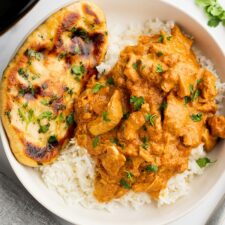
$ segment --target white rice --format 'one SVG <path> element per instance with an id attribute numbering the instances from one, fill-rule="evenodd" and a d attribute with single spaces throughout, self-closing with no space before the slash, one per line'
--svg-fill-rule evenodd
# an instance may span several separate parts
<path id="1" fill-rule="evenodd" d="M 61 153 L 57 160 L 51 165 L 41 167 L 39 171 L 44 182 L 47 186 L 50 189 L 57 192 L 68 204 L 79 204 L 87 208 L 104 209 L 110 211 L 118 207 L 131 207 L 135 209 L 139 209 L 143 206 L 149 204 L 151 201 L 150 197 L 145 193 L 137 194 L 131 191 L 120 199 L 113 200 L 109 203 L 98 203 L 93 194 L 95 166 L 93 161 L 89 155 L 86 149 L 82 148 L 77 145 L 75 140 L 71 140 L 68 146 Z M 170 32 L 171 28 L 175 24 L 171 21 L 165 23 L 157 19 L 153 19 L 141 24 L 134 24 L 124 28 L 119 25 L 114 27 L 109 33 L 109 47 L 106 55 L 105 62 L 98 66 L 99 73 L 110 70 L 117 60 L 120 52 L 126 45 L 133 45 L 137 43 L 137 39 L 140 34 L 156 34 L 163 28 L 166 32 Z M 190 189 L 190 183 L 194 176 L 202 174 L 204 170 L 197 165 L 196 160 L 206 156 L 206 154 L 203 149 L 203 143 L 200 146 L 192 150 L 189 160 L 188 169 L 184 172 L 175 176 L 169 180 L 167 188 L 161 191 L 158 206 L 175 203 L 174 202 L 183 196 L 187 195 Z M 217 98 L 217 102 L 220 106 L 224 97 L 225 88 L 225 84 L 220 82 L 213 65 L 211 61 L 204 57 L 198 49 L 194 48 L 193 49 L 198 58 L 201 65 L 213 72 L 217 78 L 217 86 L 219 93 Z M 222 110 L 221 106 L 218 110 Z"/>

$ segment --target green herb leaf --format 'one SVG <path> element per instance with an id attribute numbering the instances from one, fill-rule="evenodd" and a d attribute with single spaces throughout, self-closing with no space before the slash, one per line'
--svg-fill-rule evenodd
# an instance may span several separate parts
<path id="1" fill-rule="evenodd" d="M 11 112 L 10 111 L 6 111 L 5 114 L 10 122 L 11 119 L 11 115 L 10 114 Z"/>
<path id="2" fill-rule="evenodd" d="M 127 178 L 130 180 L 132 180 L 133 176 L 134 176 L 131 172 L 127 171 L 125 171 L 127 175 Z"/>
<path id="3" fill-rule="evenodd" d="M 141 60 L 137 60 L 136 62 L 132 64 L 133 69 L 135 69 L 137 71 L 139 67 L 141 64 Z"/>
<path id="4" fill-rule="evenodd" d="M 75 54 L 81 54 L 81 51 L 79 47 L 77 46 L 75 46 L 74 51 Z"/>
<path id="5" fill-rule="evenodd" d="M 58 144 L 58 141 L 55 135 L 51 135 L 48 140 L 48 143 L 51 144 Z"/>
<path id="6" fill-rule="evenodd" d="M 132 103 L 133 104 L 134 110 L 138 110 L 142 108 L 141 107 L 144 103 L 144 98 L 142 97 L 132 96 L 130 99 L 130 103 Z"/>
<path id="7" fill-rule="evenodd" d="M 44 111 L 46 112 L 41 113 L 38 118 L 41 120 L 46 118 L 46 119 L 50 120 L 52 117 L 52 112 L 48 111 Z"/>
<path id="8" fill-rule="evenodd" d="M 129 183 L 123 178 L 120 180 L 120 185 L 126 189 L 131 189 L 131 187 Z"/>
<path id="9" fill-rule="evenodd" d="M 94 148 L 96 148 L 99 143 L 99 137 L 95 137 L 92 142 L 93 149 Z"/>
<path id="10" fill-rule="evenodd" d="M 147 150 L 149 145 L 148 142 L 149 141 L 148 137 L 144 137 L 142 140 L 143 144 L 140 146 L 143 148 L 146 150 Z"/>
<path id="11" fill-rule="evenodd" d="M 28 112 L 28 122 L 32 122 L 31 121 L 33 117 L 34 113 L 33 109 L 30 109 Z"/>
<path id="12" fill-rule="evenodd" d="M 80 81 L 80 80 L 83 76 L 84 75 L 86 70 L 83 64 L 81 63 L 78 65 L 73 65 L 71 69 L 71 73 L 74 74 L 75 74 L 76 78 L 74 78 L 78 81 Z"/>
<path id="13" fill-rule="evenodd" d="M 220 19 L 216 18 L 212 18 L 208 21 L 207 25 L 208 23 L 208 26 L 213 27 L 217 27 L 221 21 Z"/>
<path id="14" fill-rule="evenodd" d="M 196 113 L 198 114 L 193 114 L 191 115 L 191 119 L 195 122 L 200 122 L 202 119 L 202 113 Z"/>
<path id="15" fill-rule="evenodd" d="M 108 118 L 108 113 L 107 112 L 103 112 L 102 115 L 103 121 L 110 122 L 108 121 L 112 121 Z"/>
<path id="16" fill-rule="evenodd" d="M 159 73 L 163 73 L 164 72 L 163 68 L 161 64 L 157 64 L 156 68 L 156 72 Z"/>
<path id="17" fill-rule="evenodd" d="M 146 171 L 149 172 L 157 172 L 158 171 L 158 167 L 155 165 L 147 165 L 145 168 Z"/>
<path id="18" fill-rule="evenodd" d="M 201 92 L 198 88 L 196 91 L 194 91 L 193 95 L 192 93 L 191 101 L 194 101 L 195 100 L 200 96 Z"/>
<path id="19" fill-rule="evenodd" d="M 43 57 L 42 53 L 36 51 L 32 49 L 27 49 L 25 53 L 25 54 L 29 59 L 34 58 L 38 60 L 39 62 Z"/>
<path id="20" fill-rule="evenodd" d="M 107 84 L 111 85 L 115 85 L 115 83 L 113 77 L 109 77 L 107 80 Z"/>
<path id="21" fill-rule="evenodd" d="M 65 57 L 67 53 L 65 52 L 63 52 L 58 55 L 58 59 L 59 61 L 64 58 L 65 58 Z"/>
<path id="22" fill-rule="evenodd" d="M 190 96 L 186 96 L 185 95 L 184 100 L 185 105 L 189 103 L 190 101 L 191 103 L 191 97 Z"/>
<path id="23" fill-rule="evenodd" d="M 208 26 L 213 27 L 217 27 L 221 22 L 224 26 L 225 24 L 223 21 L 225 20 L 225 11 L 222 7 L 218 2 L 217 0 L 195 0 L 197 5 L 201 6 L 204 10 L 209 19 L 208 24 Z"/>
<path id="24" fill-rule="evenodd" d="M 64 122 L 65 120 L 64 115 L 63 117 L 62 111 L 59 116 L 59 120 L 60 122 Z"/>
<path id="25" fill-rule="evenodd" d="M 74 122 L 74 114 L 72 113 L 70 114 L 66 117 L 66 122 L 68 126 L 71 126 Z"/>
<path id="26" fill-rule="evenodd" d="M 170 41 L 171 41 L 172 37 L 173 36 L 167 36 L 167 40 Z"/>
<path id="27" fill-rule="evenodd" d="M 206 157 L 202 158 L 198 158 L 200 159 L 196 160 L 196 162 L 200 168 L 204 168 L 207 164 L 212 163 L 210 159 Z"/>
<path id="28" fill-rule="evenodd" d="M 161 104 L 159 109 L 161 110 L 159 111 L 163 111 L 167 108 L 167 104 L 168 105 L 166 101 L 163 101 L 162 104 Z"/>
<path id="29" fill-rule="evenodd" d="M 163 43 L 164 37 L 163 35 L 160 35 L 159 39 L 158 37 L 158 42 L 161 43 Z"/>
<path id="30" fill-rule="evenodd" d="M 114 144 L 119 145 L 119 141 L 118 138 L 114 137 L 116 138 L 110 138 L 110 142 Z"/>
<path id="31" fill-rule="evenodd" d="M 153 126 L 155 125 L 155 118 L 158 116 L 155 114 L 146 113 L 148 114 L 145 116 L 145 120 L 147 123 L 148 121 L 150 125 Z"/>
<path id="32" fill-rule="evenodd" d="M 19 108 L 18 111 L 19 116 L 22 121 L 26 121 L 26 117 L 24 112 Z"/>
<path id="33" fill-rule="evenodd" d="M 46 106 L 48 106 L 50 103 L 50 101 L 46 99 L 42 99 L 41 101 L 41 105 L 42 104 Z"/>
<path id="34" fill-rule="evenodd" d="M 40 125 L 40 127 L 38 131 L 40 133 L 45 133 L 49 130 L 50 124 L 45 124 L 47 125 Z"/>
<path id="35" fill-rule="evenodd" d="M 127 112 L 123 114 L 123 119 L 125 120 L 129 118 L 130 114 L 130 112 Z"/>
<path id="36" fill-rule="evenodd" d="M 104 86 L 105 88 L 105 85 L 97 82 L 94 87 L 93 86 L 92 92 L 95 93 L 99 92 L 101 88 L 102 89 Z"/>
<path id="37" fill-rule="evenodd" d="M 196 4 L 200 6 L 204 7 L 214 4 L 216 1 L 217 0 L 196 0 Z"/>
<path id="38" fill-rule="evenodd" d="M 155 54 L 159 57 L 160 57 L 164 55 L 162 51 L 159 51 Z"/>

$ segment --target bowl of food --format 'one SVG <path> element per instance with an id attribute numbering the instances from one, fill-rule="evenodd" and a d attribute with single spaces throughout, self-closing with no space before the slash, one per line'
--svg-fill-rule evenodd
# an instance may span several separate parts
<path id="1" fill-rule="evenodd" d="M 26 38 L 3 73 L 1 85 L 1 137 L 7 157 L 14 171 L 27 190 L 44 206 L 57 215 L 74 224 L 141 224 L 164 224 L 172 221 L 183 215 L 199 204 L 224 174 L 224 167 L 222 159 L 224 155 L 224 141 L 219 139 L 225 138 L 225 119 L 222 115 L 223 111 L 225 56 L 210 34 L 196 21 L 191 16 L 166 2 L 157 0 L 129 1 L 109 1 L 98 0 L 89 1 L 72 2 L 43 20 Z"/>

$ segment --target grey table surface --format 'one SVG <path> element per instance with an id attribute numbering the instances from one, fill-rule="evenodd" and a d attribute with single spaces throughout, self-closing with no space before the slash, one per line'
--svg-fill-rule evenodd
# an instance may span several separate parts
<path id="1" fill-rule="evenodd" d="M 39 204 L 30 195 L 22 186 L 12 170 L 5 155 L 2 144 L 0 141 L 0 221 L 0 225 L 45 225 L 53 225 L 57 224 L 62 225 L 71 225 L 71 224 L 54 215 Z M 4 35 L 0 37 L 0 47 L 1 51 L 0 58 L 0 75 L 10 59 L 12 53 L 18 44 L 23 38 L 25 33 L 26 33 L 38 22 L 52 11 L 70 0 L 41 0 L 29 14 L 28 14 Z M 190 223 L 194 225 L 203 225 L 221 197 L 223 196 L 225 189 L 225 179 L 221 179 L 216 185 L 213 192 L 209 193 L 209 194 L 200 205 L 185 216 L 172 223 L 174 225 L 189 225 Z M 201 11 L 196 7 L 193 0 L 165 0 L 189 12 L 209 30 L 217 40 L 219 45 L 225 50 L 225 29 L 221 27 L 214 29 L 209 29 L 205 24 L 205 18 Z M 12 207 L 13 210 L 9 211 L 5 206 Z M 221 3 L 225 6 L 225 0 L 220 0 Z M 4 214 L 4 221 L 1 217 Z M 34 218 L 39 218 L 39 220 L 35 220 Z"/>

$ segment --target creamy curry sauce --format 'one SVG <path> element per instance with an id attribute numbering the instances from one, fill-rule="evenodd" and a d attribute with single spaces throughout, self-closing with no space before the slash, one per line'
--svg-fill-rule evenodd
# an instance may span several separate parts
<path id="1" fill-rule="evenodd" d="M 77 100 L 75 106 L 75 118 L 77 123 L 76 136 L 79 145 L 85 147 L 96 162 L 96 171 L 94 195 L 100 202 L 106 202 L 122 196 L 130 190 L 137 192 L 148 192 L 153 199 L 158 199 L 160 191 L 165 188 L 169 179 L 173 176 L 186 170 L 191 149 L 203 143 L 206 151 L 212 150 L 217 141 L 218 137 L 225 138 L 225 117 L 215 115 L 217 108 L 215 101 L 217 93 L 215 84 L 216 78 L 207 70 L 201 67 L 191 49 L 192 41 L 181 33 L 179 28 L 175 26 L 170 34 L 162 32 L 153 36 L 141 36 L 137 45 L 127 47 L 123 50 L 117 63 L 110 72 L 99 79 L 92 77 L 86 87 Z"/>

